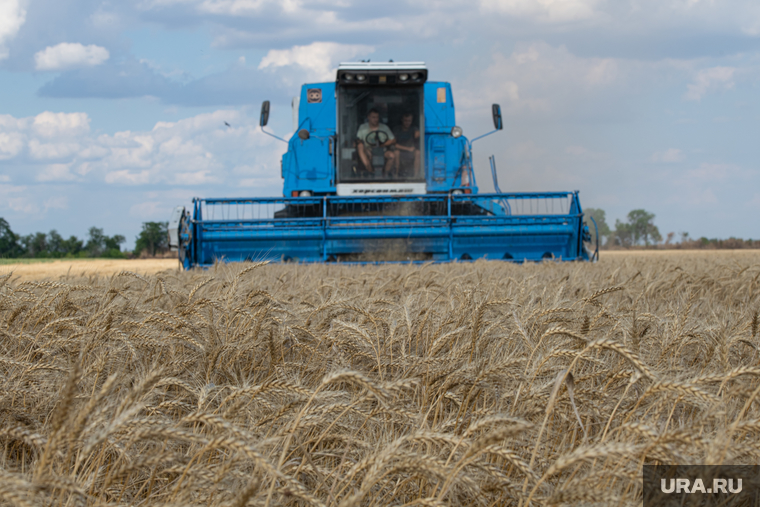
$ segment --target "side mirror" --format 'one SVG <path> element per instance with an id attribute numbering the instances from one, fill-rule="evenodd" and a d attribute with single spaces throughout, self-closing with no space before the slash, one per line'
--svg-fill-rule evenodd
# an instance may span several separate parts
<path id="1" fill-rule="evenodd" d="M 260 126 L 262 127 L 267 125 L 269 116 L 270 105 L 270 101 L 266 100 L 262 104 L 260 116 Z"/>
<path id="2" fill-rule="evenodd" d="M 501 111 L 499 104 L 492 104 L 492 114 L 494 126 L 495 130 L 503 130 L 503 125 Z"/>

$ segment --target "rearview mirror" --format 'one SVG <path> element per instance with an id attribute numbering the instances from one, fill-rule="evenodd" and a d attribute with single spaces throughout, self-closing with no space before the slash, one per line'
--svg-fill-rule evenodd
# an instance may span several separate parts
<path id="1" fill-rule="evenodd" d="M 262 103 L 261 111 L 260 116 L 260 125 L 261 127 L 266 126 L 268 122 L 270 106 L 270 102 L 267 100 Z"/>
<path id="2" fill-rule="evenodd" d="M 503 130 L 503 125 L 500 107 L 499 104 L 492 104 L 492 112 L 494 127 L 497 130 Z"/>

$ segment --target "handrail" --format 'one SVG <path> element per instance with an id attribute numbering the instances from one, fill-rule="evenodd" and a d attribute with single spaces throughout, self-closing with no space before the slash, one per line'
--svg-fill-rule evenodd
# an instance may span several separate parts
<path id="1" fill-rule="evenodd" d="M 572 214 L 537 215 L 506 215 L 502 216 L 496 215 L 485 216 L 471 215 L 452 215 L 449 209 L 446 215 L 419 215 L 411 216 L 397 215 L 375 216 L 340 216 L 334 217 L 328 216 L 305 218 L 277 218 L 243 219 L 203 220 L 190 220 L 191 223 L 209 227 L 240 225 L 253 225 L 276 224 L 297 227 L 318 222 L 340 223 L 377 224 L 386 222 L 397 223 L 401 222 L 414 223 L 432 223 L 448 221 L 459 222 L 509 222 L 564 221 L 581 216 Z"/>
<path id="2" fill-rule="evenodd" d="M 505 198 L 516 199 L 549 198 L 573 197 L 574 192 L 563 192 L 524 192 L 514 193 L 504 192 L 500 193 L 452 194 L 379 195 L 371 196 L 334 196 L 312 197 L 266 197 L 244 198 L 194 198 L 194 201 L 208 205 L 221 204 L 283 203 L 291 203 L 296 205 L 317 204 L 325 202 L 332 203 L 349 202 L 435 202 L 450 198 L 456 200 L 501 199 Z"/>

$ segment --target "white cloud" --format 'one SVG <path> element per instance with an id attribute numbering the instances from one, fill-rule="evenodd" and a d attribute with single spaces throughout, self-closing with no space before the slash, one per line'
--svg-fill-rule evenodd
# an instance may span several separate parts
<path id="1" fill-rule="evenodd" d="M 585 77 L 586 82 L 591 85 L 605 85 L 614 81 L 618 74 L 618 66 L 616 60 L 609 58 L 602 59 L 594 59 L 587 71 Z"/>
<path id="2" fill-rule="evenodd" d="M 0 3 L 0 61 L 9 57 L 9 51 L 7 45 L 10 41 L 14 39 L 20 28 L 25 23 L 26 15 L 26 11 L 23 7 L 21 0 L 2 0 Z"/>
<path id="3" fill-rule="evenodd" d="M 57 196 L 55 197 L 51 197 L 44 201 L 44 205 L 45 211 L 52 209 L 56 209 L 65 210 L 69 208 L 69 204 L 67 196 Z"/>
<path id="4" fill-rule="evenodd" d="M 294 46 L 290 49 L 280 50 L 270 50 L 261 61 L 258 68 L 263 69 L 293 66 L 305 70 L 309 80 L 329 80 L 334 78 L 337 65 L 340 61 L 350 60 L 358 56 L 374 52 L 373 46 L 361 45 L 341 44 L 333 42 L 315 42 L 306 46 Z"/>
<path id="5" fill-rule="evenodd" d="M 734 75 L 737 69 L 733 67 L 726 67 L 720 66 L 701 70 L 696 75 L 693 83 L 687 85 L 687 90 L 685 97 L 687 100 L 700 101 L 704 95 L 711 91 L 719 88 L 730 89 L 734 87 Z"/>
<path id="6" fill-rule="evenodd" d="M 260 179 L 259 188 L 271 188 L 270 194 L 280 187 L 279 170 L 271 171 L 279 166 L 278 159 L 284 147 L 259 132 L 256 118 L 249 118 L 239 111 L 222 110 L 186 118 L 175 122 L 159 122 L 148 132 L 121 131 L 111 135 L 92 136 L 89 128 L 90 118 L 84 113 L 62 113 L 44 112 L 35 117 L 18 119 L 8 115 L 0 115 L 0 159 L 13 159 L 19 174 L 11 173 L 15 181 L 35 180 L 39 182 L 100 182 L 113 186 L 160 185 L 196 186 L 223 183 L 228 180 L 236 186 L 242 177 L 255 177 Z M 266 170 L 241 173 L 238 169 L 240 159 L 248 161 L 255 167 L 266 167 Z M 224 121 L 233 124 L 232 128 L 225 126 Z"/>
<path id="7" fill-rule="evenodd" d="M 105 177 L 105 183 L 133 185 L 146 184 L 150 182 L 150 172 L 146 170 L 135 172 L 128 170 L 120 170 L 118 171 L 109 172 Z"/>
<path id="8" fill-rule="evenodd" d="M 24 146 L 24 140 L 23 136 L 17 133 L 13 132 L 8 133 L 0 131 L 0 160 L 10 159 L 16 157 L 22 150 Z"/>
<path id="9" fill-rule="evenodd" d="M 30 214 L 36 213 L 39 209 L 37 205 L 31 199 L 26 186 L 8 185 L 0 184 L 0 210 L 8 209 L 19 213 Z"/>
<path id="10" fill-rule="evenodd" d="M 198 10 L 203 13 L 237 16 L 250 15 L 258 13 L 264 8 L 270 6 L 278 6 L 285 12 L 294 12 L 299 10 L 301 2 L 296 0 L 281 0 L 277 1 L 271 0 L 204 0 L 198 4 Z"/>
<path id="11" fill-rule="evenodd" d="M 652 155 L 651 160 L 658 163 L 676 163 L 680 162 L 684 160 L 684 156 L 683 152 L 679 149 L 675 148 L 670 148 L 666 150 L 661 152 L 660 151 L 656 152 Z"/>
<path id="12" fill-rule="evenodd" d="M 597 14 L 595 8 L 599 1 L 595 0 L 481 0 L 480 5 L 485 12 L 496 12 L 516 17 L 531 18 L 542 22 L 559 23 L 589 19 Z"/>
<path id="13" fill-rule="evenodd" d="M 37 135 L 47 138 L 58 137 L 69 137 L 80 136 L 89 132 L 89 126 L 90 120 L 88 114 L 83 112 L 71 113 L 55 113 L 47 111 L 34 116 L 32 128 Z"/>
<path id="14" fill-rule="evenodd" d="M 36 177 L 36 180 L 42 182 L 58 182 L 73 181 L 77 179 L 75 175 L 70 172 L 71 163 L 60 163 L 58 164 L 50 164 L 46 166 L 40 171 Z"/>
<path id="15" fill-rule="evenodd" d="M 113 30 L 118 26 L 120 19 L 116 13 L 103 10 L 103 4 L 96 11 L 91 14 L 89 18 L 91 23 L 97 28 L 107 30 Z"/>
<path id="16" fill-rule="evenodd" d="M 752 171 L 748 171 L 734 164 L 718 163 L 703 163 L 696 169 L 689 170 L 685 176 L 692 181 L 711 182 L 729 180 L 736 181 L 744 180 L 752 177 Z"/>
<path id="17" fill-rule="evenodd" d="M 158 216 L 162 217 L 169 216 L 173 207 L 166 202 L 152 201 L 146 201 L 131 206 L 129 213 L 132 216 L 139 218 L 143 220 L 147 220 Z"/>
<path id="18" fill-rule="evenodd" d="M 42 143 L 37 139 L 32 139 L 29 143 L 29 151 L 30 155 L 33 159 L 42 160 L 58 159 L 67 158 L 79 152 L 81 147 L 78 143 Z"/>
<path id="19" fill-rule="evenodd" d="M 555 113 L 563 109 L 576 107 L 582 98 L 598 97 L 600 91 L 612 88 L 621 81 L 627 71 L 625 64 L 611 58 L 583 58 L 572 54 L 564 46 L 556 47 L 541 43 L 521 44 L 508 56 L 498 53 L 493 54 L 491 62 L 483 71 L 469 74 L 466 80 L 456 82 L 459 110 L 476 109 L 481 110 L 491 103 L 501 103 L 506 112 Z"/>
<path id="20" fill-rule="evenodd" d="M 56 45 L 48 47 L 38 52 L 34 56 L 36 70 L 47 71 L 59 71 L 79 67 L 89 67 L 99 65 L 109 59 L 110 55 L 108 50 L 102 47 L 94 45 L 89 45 L 85 46 L 79 43 L 60 43 Z"/>
<path id="21" fill-rule="evenodd" d="M 141 192 L 134 198 L 135 203 L 128 206 L 128 216 L 137 218 L 141 221 L 154 220 L 165 220 L 169 216 L 176 205 L 190 202 L 193 196 L 197 196 L 197 190 L 178 188 L 168 188 L 164 186 L 160 190 L 156 190 Z"/>
<path id="22" fill-rule="evenodd" d="M 755 172 L 734 164 L 724 163 L 701 163 L 699 166 L 676 172 L 669 172 L 673 177 L 666 187 L 675 190 L 666 198 L 675 203 L 695 206 L 722 204 L 731 207 L 739 197 L 741 188 L 754 188 L 758 186 L 752 184 L 756 176 Z M 727 198 L 729 194 L 733 196 Z"/>

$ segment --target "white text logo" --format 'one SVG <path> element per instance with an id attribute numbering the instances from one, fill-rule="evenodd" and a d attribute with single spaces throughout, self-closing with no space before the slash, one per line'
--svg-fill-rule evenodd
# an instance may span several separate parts
<path id="1" fill-rule="evenodd" d="M 721 493 L 740 493 L 742 490 L 742 478 L 736 479 L 736 485 L 734 479 L 721 479 L 717 478 L 713 479 L 713 483 L 711 488 L 706 488 L 701 478 L 694 479 L 693 485 L 689 479 L 670 479 L 668 484 L 668 480 L 663 478 L 661 481 L 661 491 L 664 493 Z"/>

